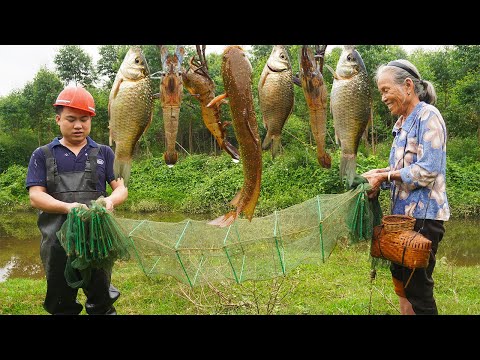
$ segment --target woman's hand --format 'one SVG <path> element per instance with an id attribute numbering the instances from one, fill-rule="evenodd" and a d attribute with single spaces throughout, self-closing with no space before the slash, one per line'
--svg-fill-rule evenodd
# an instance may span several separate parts
<path id="1" fill-rule="evenodd" d="M 367 179 L 369 183 L 371 186 L 371 190 L 368 191 L 367 194 L 369 198 L 375 198 L 378 194 L 380 190 L 380 187 L 383 182 L 387 180 L 387 172 L 383 169 L 373 169 L 361 175 L 362 176 Z"/>
<path id="2" fill-rule="evenodd" d="M 369 171 L 368 171 L 361 175 L 365 177 L 366 176 L 375 174 L 382 173 L 390 171 L 390 169 L 388 166 L 387 168 L 377 169 L 373 169 Z"/>

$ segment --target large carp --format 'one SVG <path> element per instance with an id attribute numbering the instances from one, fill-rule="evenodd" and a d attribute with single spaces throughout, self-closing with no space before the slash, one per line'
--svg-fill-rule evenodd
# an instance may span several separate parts
<path id="1" fill-rule="evenodd" d="M 252 67 L 244 51 L 239 45 L 227 46 L 223 53 L 222 64 L 222 72 L 225 94 L 217 96 L 208 106 L 212 106 L 228 96 L 232 116 L 234 131 L 239 145 L 239 149 L 243 166 L 244 181 L 241 189 L 230 203 L 237 208 L 236 209 L 208 223 L 224 227 L 232 224 L 242 211 L 251 222 L 259 196 L 262 170 L 262 151 L 253 101 L 252 86 Z"/>
<path id="2" fill-rule="evenodd" d="M 238 162 L 240 158 L 238 151 L 226 138 L 227 133 L 225 129 L 227 125 L 226 123 L 222 123 L 220 119 L 220 109 L 221 103 L 216 103 L 209 107 L 206 106 L 215 98 L 215 84 L 206 71 L 200 66 L 196 64 L 193 56 L 190 61 L 190 65 L 187 71 L 182 73 L 183 83 L 188 92 L 197 99 L 200 103 L 202 118 L 205 125 L 210 132 L 215 138 L 220 148 L 226 151 L 231 156 L 234 161 Z"/>
<path id="3" fill-rule="evenodd" d="M 293 109 L 294 103 L 294 84 L 292 78 L 292 69 L 288 53 L 283 45 L 275 45 L 264 67 L 258 83 L 258 89 L 260 108 L 262 115 L 264 126 L 267 132 L 262 145 L 263 151 L 271 148 L 273 159 L 279 154 L 281 146 L 281 134 L 284 126 Z"/>
<path id="4" fill-rule="evenodd" d="M 371 112 L 372 100 L 367 71 L 361 56 L 354 46 L 346 45 L 342 51 L 335 71 L 328 66 L 334 77 L 330 99 L 330 106 L 333 118 L 336 139 L 341 148 L 340 171 L 340 176 L 342 179 L 346 176 L 348 188 L 352 185 L 356 172 L 356 160 L 359 143 L 371 118 Z"/>
<path id="5" fill-rule="evenodd" d="M 166 149 L 164 156 L 165 163 L 170 167 L 174 166 L 178 159 L 178 154 L 175 149 L 179 123 L 179 116 L 183 93 L 183 86 L 181 65 L 185 51 L 183 46 L 177 45 L 176 50 L 174 54 L 169 54 L 167 46 L 161 46 L 160 50 L 163 70 L 160 86 L 160 100 L 163 113 L 164 129 L 165 133 Z"/>
<path id="6" fill-rule="evenodd" d="M 108 111 L 109 117 L 110 147 L 115 141 L 115 149 L 114 172 L 116 178 L 123 178 L 125 186 L 129 183 L 133 153 L 136 145 L 142 134 L 146 132 L 151 122 L 153 113 L 153 97 L 149 69 L 147 62 L 140 47 L 131 47 L 128 51 L 117 73 L 109 95 Z"/>
<path id="7" fill-rule="evenodd" d="M 317 156 L 318 162 L 323 168 L 331 168 L 331 157 L 325 150 L 327 98 L 327 91 L 320 66 L 320 64 L 316 61 L 312 51 L 307 45 L 303 45 L 299 55 L 300 72 L 299 72 L 301 84 L 308 108 L 309 108 L 310 126 L 317 145 Z"/>

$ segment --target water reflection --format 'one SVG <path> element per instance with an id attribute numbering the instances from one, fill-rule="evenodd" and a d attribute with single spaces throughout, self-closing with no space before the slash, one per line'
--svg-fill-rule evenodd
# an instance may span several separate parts
<path id="1" fill-rule="evenodd" d="M 28 212 L 24 213 L 19 212 L 14 214 L 0 214 L 0 283 L 9 278 L 29 278 L 38 279 L 44 277 L 44 272 L 40 257 L 40 239 L 41 235 L 37 225 L 37 214 Z M 174 222 L 179 222 L 188 218 L 195 220 L 203 220 L 211 218 L 207 215 L 186 215 L 179 213 L 133 213 L 116 211 L 115 216 L 120 218 L 139 219 L 143 219 L 151 221 Z"/>
<path id="2" fill-rule="evenodd" d="M 36 225 L 37 217 L 36 213 L 14 213 L 16 214 L 0 215 L 0 283 L 9 278 L 44 278 L 44 273 L 39 254 L 40 248 L 40 233 Z M 480 219 L 470 220 L 451 220 L 445 223 L 446 232 L 443 240 L 441 241 L 437 255 L 437 259 L 445 258 L 450 263 L 460 266 L 472 266 L 480 264 Z M 187 219 L 202 220 L 211 219 L 210 215 L 197 215 L 174 213 L 132 213 L 117 211 L 114 216 L 122 218 L 141 219 L 152 221 L 177 222 Z"/>

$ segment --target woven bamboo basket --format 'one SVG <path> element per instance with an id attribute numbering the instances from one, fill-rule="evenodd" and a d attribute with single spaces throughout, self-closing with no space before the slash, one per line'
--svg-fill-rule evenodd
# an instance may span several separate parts
<path id="1" fill-rule="evenodd" d="M 387 215 L 382 217 L 382 223 L 384 226 L 386 232 L 396 232 L 408 230 L 413 230 L 415 225 L 416 219 L 410 216 L 406 215 Z"/>
<path id="2" fill-rule="evenodd" d="M 377 225 L 374 230 L 370 252 L 372 257 L 387 259 L 395 263 L 412 269 L 417 268 L 425 268 L 428 266 L 430 251 L 432 246 L 431 241 L 419 233 L 411 230 L 407 230 L 392 232 L 385 231 L 384 225 Z"/>

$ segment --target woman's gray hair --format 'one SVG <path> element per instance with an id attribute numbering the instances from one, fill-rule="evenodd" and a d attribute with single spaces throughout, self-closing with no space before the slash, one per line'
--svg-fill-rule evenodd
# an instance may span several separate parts
<path id="1" fill-rule="evenodd" d="M 399 60 L 392 61 L 387 64 L 381 65 L 377 70 L 375 76 L 375 81 L 378 82 L 379 75 L 386 71 L 392 72 L 394 81 L 398 85 L 403 84 L 408 77 L 414 82 L 414 91 L 418 96 L 420 100 L 432 105 L 435 105 L 437 98 L 435 89 L 432 83 L 422 79 L 418 70 L 412 63 L 404 59 L 397 59 Z"/>

